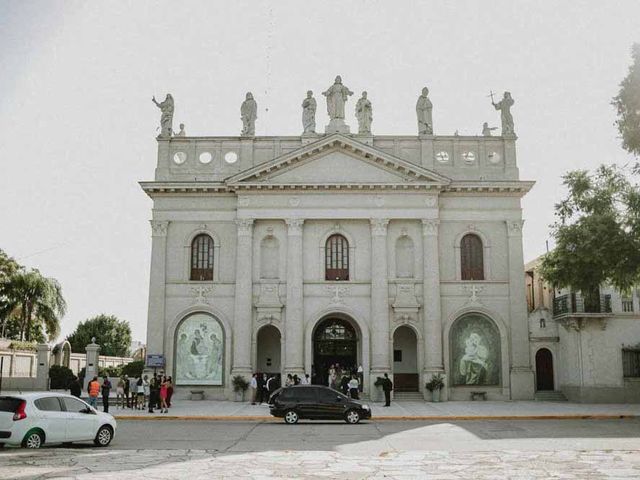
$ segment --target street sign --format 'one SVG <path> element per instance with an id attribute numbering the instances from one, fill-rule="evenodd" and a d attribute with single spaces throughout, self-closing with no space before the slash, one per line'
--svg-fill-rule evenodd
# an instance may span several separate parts
<path id="1" fill-rule="evenodd" d="M 148 354 L 146 357 L 146 365 L 147 367 L 156 368 L 161 368 L 165 366 L 165 358 L 163 354 Z"/>

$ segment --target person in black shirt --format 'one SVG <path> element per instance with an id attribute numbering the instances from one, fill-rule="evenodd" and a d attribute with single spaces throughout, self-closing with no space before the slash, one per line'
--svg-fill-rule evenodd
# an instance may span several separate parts
<path id="1" fill-rule="evenodd" d="M 383 406 L 387 407 L 390 406 L 390 396 L 392 389 L 393 391 L 393 386 L 392 382 L 389 378 L 387 373 L 385 373 L 384 376 L 384 382 L 382 386 L 384 392 L 385 398 L 385 405 Z"/>
<path id="2" fill-rule="evenodd" d="M 77 376 L 73 376 L 73 378 L 69 386 L 70 392 L 70 394 L 78 398 L 80 398 L 82 390 L 82 387 L 79 380 Z"/>

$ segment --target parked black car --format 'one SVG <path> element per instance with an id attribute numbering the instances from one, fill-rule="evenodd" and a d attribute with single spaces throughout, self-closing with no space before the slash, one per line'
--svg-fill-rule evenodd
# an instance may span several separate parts
<path id="1" fill-rule="evenodd" d="M 369 406 L 354 400 L 326 386 L 310 385 L 298 385 L 281 388 L 273 394 L 270 400 L 270 412 L 273 416 L 284 418 L 285 423 L 292 424 L 297 423 L 299 419 L 330 420 L 342 420 L 351 424 L 356 424 L 362 419 L 371 419 L 371 411 Z"/>

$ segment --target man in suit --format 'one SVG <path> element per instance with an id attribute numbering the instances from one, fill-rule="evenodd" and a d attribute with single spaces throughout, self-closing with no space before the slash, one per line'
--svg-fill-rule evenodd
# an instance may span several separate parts
<path id="1" fill-rule="evenodd" d="M 390 405 L 390 401 L 391 391 L 393 390 L 393 386 L 392 382 L 389 378 L 387 373 L 385 373 L 384 376 L 384 381 L 383 385 L 382 385 L 385 397 L 385 407 L 389 407 Z"/>

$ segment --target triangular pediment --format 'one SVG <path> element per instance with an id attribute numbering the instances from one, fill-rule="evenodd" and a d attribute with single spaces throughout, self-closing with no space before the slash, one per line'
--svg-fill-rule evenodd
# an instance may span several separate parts
<path id="1" fill-rule="evenodd" d="M 353 139 L 339 134 L 335 134 L 269 161 L 239 173 L 227 179 L 226 183 L 230 186 L 263 188 L 330 185 L 361 186 L 396 186 L 407 185 L 433 187 L 442 187 L 451 183 L 449 178 L 396 157 Z"/>

